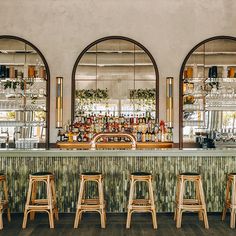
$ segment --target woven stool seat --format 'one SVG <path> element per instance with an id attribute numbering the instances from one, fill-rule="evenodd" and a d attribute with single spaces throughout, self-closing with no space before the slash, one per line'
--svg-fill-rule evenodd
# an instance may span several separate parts
<path id="1" fill-rule="evenodd" d="M 131 175 L 140 176 L 147 176 L 151 175 L 151 173 L 145 172 L 135 172 L 131 173 Z"/>
<path id="2" fill-rule="evenodd" d="M 97 172 L 84 172 L 80 175 L 101 175 L 103 173 Z"/>
<path id="3" fill-rule="evenodd" d="M 50 172 L 37 172 L 32 174 L 33 176 L 37 176 L 50 175 L 54 175 Z"/>
<path id="4" fill-rule="evenodd" d="M 189 172 L 183 172 L 185 173 L 180 173 L 180 175 L 184 175 L 195 176 L 199 176 L 200 174 L 199 173 Z"/>

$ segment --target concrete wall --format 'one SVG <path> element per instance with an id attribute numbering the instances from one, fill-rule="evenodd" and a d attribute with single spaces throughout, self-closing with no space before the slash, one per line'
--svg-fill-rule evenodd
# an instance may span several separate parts
<path id="1" fill-rule="evenodd" d="M 89 44 L 99 38 L 112 35 L 119 35 L 129 37 L 141 43 L 151 52 L 155 59 L 159 68 L 160 78 L 160 111 L 165 110 L 165 77 L 172 76 L 175 78 L 174 103 L 175 108 L 174 141 L 178 143 L 178 80 L 180 68 L 183 60 L 191 48 L 201 41 L 212 36 L 223 35 L 236 36 L 236 16 L 235 12 L 236 6 L 236 1 L 232 0 L 135 0 L 48 0 L 33 1 L 31 0 L 10 0 L 6 1 L 2 0 L 0 11 L 0 35 L 8 34 L 21 37 L 31 42 L 41 50 L 45 57 L 49 65 L 51 73 L 51 115 L 50 119 L 51 125 L 51 142 L 55 141 L 56 136 L 55 121 L 55 76 L 62 76 L 65 78 L 64 87 L 64 121 L 70 119 L 71 81 L 71 75 L 73 66 L 76 59 L 82 50 Z M 165 114 L 161 111 L 160 118 L 165 119 Z"/>

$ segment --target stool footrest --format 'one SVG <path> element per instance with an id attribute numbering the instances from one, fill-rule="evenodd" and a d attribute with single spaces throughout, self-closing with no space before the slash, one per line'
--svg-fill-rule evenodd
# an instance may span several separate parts
<path id="1" fill-rule="evenodd" d="M 200 205 L 201 204 L 199 200 L 197 199 L 183 199 L 183 204 L 181 205 Z M 176 206 L 178 204 L 180 203 L 177 201 L 175 201 Z"/>
<path id="2" fill-rule="evenodd" d="M 151 211 L 156 208 L 153 206 L 140 206 L 134 205 L 136 206 L 133 205 L 131 206 L 127 209 L 134 211 L 138 211 L 142 210 L 147 211 Z"/>
<path id="3" fill-rule="evenodd" d="M 131 205 L 151 205 L 151 203 L 150 199 L 133 199 Z"/>
<path id="4" fill-rule="evenodd" d="M 48 204 L 49 203 L 49 199 L 34 199 L 36 200 L 32 200 L 31 203 L 32 204 Z M 52 204 L 54 202 L 53 198 L 52 200 Z"/>
<path id="5" fill-rule="evenodd" d="M 82 204 L 99 204 L 99 199 L 82 199 Z"/>
<path id="6" fill-rule="evenodd" d="M 177 205 L 177 208 L 188 211 L 200 211 L 205 209 L 205 206 L 203 205 Z"/>
<path id="7" fill-rule="evenodd" d="M 77 207 L 79 208 L 77 209 L 82 210 L 86 210 L 84 211 L 94 209 L 98 210 L 101 209 L 105 209 L 105 206 L 103 205 L 81 205 Z"/>
<path id="8" fill-rule="evenodd" d="M 28 205 L 27 208 L 27 210 L 35 210 L 40 209 L 49 210 L 50 208 L 50 206 L 48 205 Z M 52 209 L 54 209 L 53 207 Z"/>

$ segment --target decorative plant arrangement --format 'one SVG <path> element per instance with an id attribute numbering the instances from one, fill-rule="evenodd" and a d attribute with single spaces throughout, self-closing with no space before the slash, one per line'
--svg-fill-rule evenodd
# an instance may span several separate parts
<path id="1" fill-rule="evenodd" d="M 134 90 L 130 90 L 130 100 L 132 100 L 134 105 L 135 104 L 136 104 L 141 107 L 145 107 L 149 106 L 151 108 L 155 105 L 156 93 L 156 89 L 132 89 Z"/>
<path id="2" fill-rule="evenodd" d="M 24 90 L 24 81 L 18 82 L 16 82 L 8 81 L 4 83 L 4 89 L 6 90 L 8 88 L 13 88 L 15 90 L 17 87 L 17 85 L 20 85 L 21 90 Z"/>
<path id="3" fill-rule="evenodd" d="M 20 85 L 21 90 L 24 90 L 24 86 L 25 82 L 23 81 L 5 81 L 7 82 L 3 83 L 4 87 L 5 90 L 9 88 L 9 89 L 13 89 L 16 90 L 17 86 Z M 32 86 L 33 84 L 33 82 L 26 82 L 26 84 Z"/>
<path id="4" fill-rule="evenodd" d="M 93 104 L 97 103 L 106 102 L 107 102 L 109 96 L 108 95 L 108 90 L 106 89 L 83 89 L 81 90 L 76 90 L 75 96 L 78 100 L 77 109 L 75 110 L 83 110 L 85 106 L 86 107 L 90 107 L 92 109 Z"/>

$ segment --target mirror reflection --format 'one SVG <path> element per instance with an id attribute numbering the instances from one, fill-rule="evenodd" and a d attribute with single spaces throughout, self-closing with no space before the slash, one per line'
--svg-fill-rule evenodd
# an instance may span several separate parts
<path id="1" fill-rule="evenodd" d="M 185 144 L 192 143 L 198 144 L 202 147 L 227 146 L 231 146 L 236 144 L 236 125 L 235 121 L 236 115 L 236 47 L 236 41 L 227 38 L 223 39 L 222 38 L 209 41 L 198 47 L 190 56 L 185 66 L 183 76 L 183 141 Z"/>
<path id="2" fill-rule="evenodd" d="M 98 43 L 90 48 L 82 57 L 78 64 L 75 77 L 75 116 L 78 116 L 82 114 L 91 115 L 91 114 L 98 115 L 133 117 L 142 117 L 151 116 L 154 120 L 156 117 L 156 76 L 153 64 L 146 52 L 138 46 L 128 41 L 119 39 L 110 39 Z"/>
<path id="3" fill-rule="evenodd" d="M 46 117 L 47 77 L 45 66 L 39 54 L 29 45 L 27 43 L 20 40 L 9 38 L 1 38 L 0 41 L 0 145 L 3 147 L 28 148 L 37 148 L 39 143 L 46 143 Z"/>

